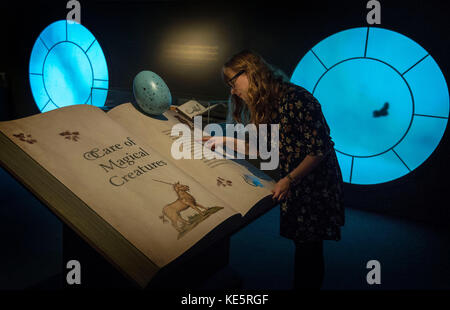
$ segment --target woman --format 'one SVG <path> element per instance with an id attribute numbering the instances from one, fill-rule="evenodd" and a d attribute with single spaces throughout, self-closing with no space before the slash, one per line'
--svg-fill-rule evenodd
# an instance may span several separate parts
<path id="1" fill-rule="evenodd" d="M 301 87 L 287 82 L 283 75 L 279 74 L 255 52 L 244 50 L 231 58 L 223 67 L 223 76 L 226 83 L 231 88 L 232 101 L 234 109 L 233 116 L 237 122 L 242 122 L 242 116 L 247 109 L 249 113 L 249 122 L 256 124 L 279 124 L 279 171 L 280 177 L 273 190 L 273 199 L 280 201 L 281 211 L 280 234 L 294 241 L 296 248 L 295 257 L 294 288 L 321 288 L 324 274 L 323 240 L 340 240 L 340 226 L 344 225 L 344 208 L 342 200 L 342 177 L 330 135 L 330 131 L 322 113 L 320 104 L 308 91 Z M 212 139 L 206 138 L 213 147 L 226 141 L 221 137 L 213 137 Z M 227 137 L 227 143 L 231 142 L 236 143 L 232 137 Z"/>

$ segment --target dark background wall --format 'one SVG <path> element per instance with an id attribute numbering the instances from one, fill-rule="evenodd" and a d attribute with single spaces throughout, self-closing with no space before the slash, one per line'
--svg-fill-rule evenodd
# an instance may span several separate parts
<path id="1" fill-rule="evenodd" d="M 230 55 L 244 48 L 252 48 L 290 75 L 304 54 L 319 41 L 336 32 L 355 27 L 366 26 L 366 1 L 334 1 L 250 2 L 132 1 L 81 1 L 81 23 L 95 35 L 105 54 L 109 70 L 110 88 L 131 90 L 133 77 L 142 70 L 151 70 L 163 77 L 174 95 L 199 99 L 225 99 L 229 96 L 220 78 L 221 66 Z M 450 220 L 446 191 L 449 172 L 449 136 L 448 128 L 439 146 L 425 163 L 402 179 L 374 186 L 346 185 L 346 206 L 394 215 L 444 226 Z M 28 80 L 28 62 L 34 42 L 44 28 L 56 20 L 65 19 L 68 11 L 64 1 L 33 1 L 29 3 L 8 3 L 6 18 L 2 20 L 7 39 L 2 42 L 2 52 L 8 55 L 2 58 L 1 71 L 6 71 L 7 84 L 6 99 L 1 102 L 1 120 L 13 119 L 39 113 L 33 100 Z M 399 32 L 413 39 L 426 49 L 437 62 L 448 81 L 449 65 L 448 14 L 443 1 L 382 1 L 381 27 Z M 217 57 L 209 61 L 176 59 L 167 56 L 167 48 L 174 44 L 216 46 Z"/>

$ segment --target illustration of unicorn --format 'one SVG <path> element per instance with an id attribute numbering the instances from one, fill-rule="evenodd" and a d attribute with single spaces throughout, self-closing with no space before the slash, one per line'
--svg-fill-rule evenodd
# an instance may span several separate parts
<path id="1" fill-rule="evenodd" d="M 180 213 L 185 210 L 191 208 L 197 211 L 202 217 L 206 215 L 207 208 L 197 203 L 194 197 L 187 192 L 190 190 L 189 186 L 177 182 L 173 184 L 157 180 L 153 180 L 155 181 L 167 184 L 172 185 L 174 190 L 178 194 L 178 199 L 171 203 L 163 207 L 162 214 L 160 217 L 164 223 L 168 221 L 164 217 L 168 217 L 173 227 L 179 232 L 183 232 L 185 226 L 192 223 L 182 218 Z M 202 211 L 202 209 L 206 211 Z"/>

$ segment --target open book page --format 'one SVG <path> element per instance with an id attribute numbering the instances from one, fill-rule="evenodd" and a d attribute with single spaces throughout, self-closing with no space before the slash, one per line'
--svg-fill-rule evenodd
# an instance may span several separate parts
<path id="1" fill-rule="evenodd" d="M 173 111 L 169 111 L 165 112 L 163 117 L 156 118 L 144 115 L 135 109 L 131 103 L 125 103 L 114 108 L 107 113 L 110 117 L 121 124 L 136 135 L 143 139 L 159 151 L 164 157 L 203 185 L 208 191 L 226 202 L 235 210 L 244 215 L 260 200 L 264 197 L 271 194 L 271 190 L 274 183 L 271 179 L 247 163 L 247 165 L 237 163 L 245 160 L 236 161 L 227 159 L 174 159 L 171 153 L 172 143 L 182 137 L 171 136 L 172 127 L 176 124 L 185 121 Z M 196 142 L 192 140 L 188 142 L 191 146 L 191 154 L 200 149 L 192 147 Z"/>
<path id="2" fill-rule="evenodd" d="M 216 226 L 237 213 L 216 196 L 211 194 L 190 176 L 179 169 L 155 148 L 146 135 L 142 137 L 126 130 L 98 108 L 87 105 L 76 105 L 62 108 L 26 118 L 0 123 L 0 130 L 40 165 L 47 170 L 158 266 L 162 267 L 186 251 Z"/>

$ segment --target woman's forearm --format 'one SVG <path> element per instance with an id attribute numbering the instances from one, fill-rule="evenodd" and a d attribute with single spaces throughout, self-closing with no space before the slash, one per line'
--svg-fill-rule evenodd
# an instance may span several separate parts
<path id="1" fill-rule="evenodd" d="M 296 180 L 300 180 L 310 173 L 314 168 L 318 166 L 319 162 L 320 163 L 324 156 L 315 156 L 307 155 L 301 163 L 293 170 L 289 173 L 292 179 Z"/>
<path id="2" fill-rule="evenodd" d="M 242 154 L 248 155 L 251 153 L 257 155 L 257 150 L 250 150 L 250 146 L 249 143 L 244 140 L 241 140 L 236 138 L 230 137 L 225 138 L 227 139 L 226 144 L 227 142 L 227 147 L 229 147 L 229 145 L 232 145 L 232 150 Z"/>
<path id="3" fill-rule="evenodd" d="M 329 151 L 325 155 L 317 156 L 307 155 L 299 165 L 289 173 L 289 176 L 293 179 L 289 181 L 295 180 L 293 181 L 299 181 L 306 176 L 313 170 L 317 167 L 324 157 L 328 155 Z"/>
<path id="4" fill-rule="evenodd" d="M 325 153 L 327 154 L 321 156 L 317 156 L 307 155 L 301 163 L 293 170 L 289 174 L 292 179 L 298 181 L 308 175 L 313 169 L 317 167 L 322 160 L 329 153 Z M 242 154 L 248 155 L 255 152 L 256 157 L 258 154 L 257 150 L 251 150 L 249 143 L 244 140 L 239 139 L 231 137 L 226 137 L 227 148 L 231 145 L 233 150 Z"/>

